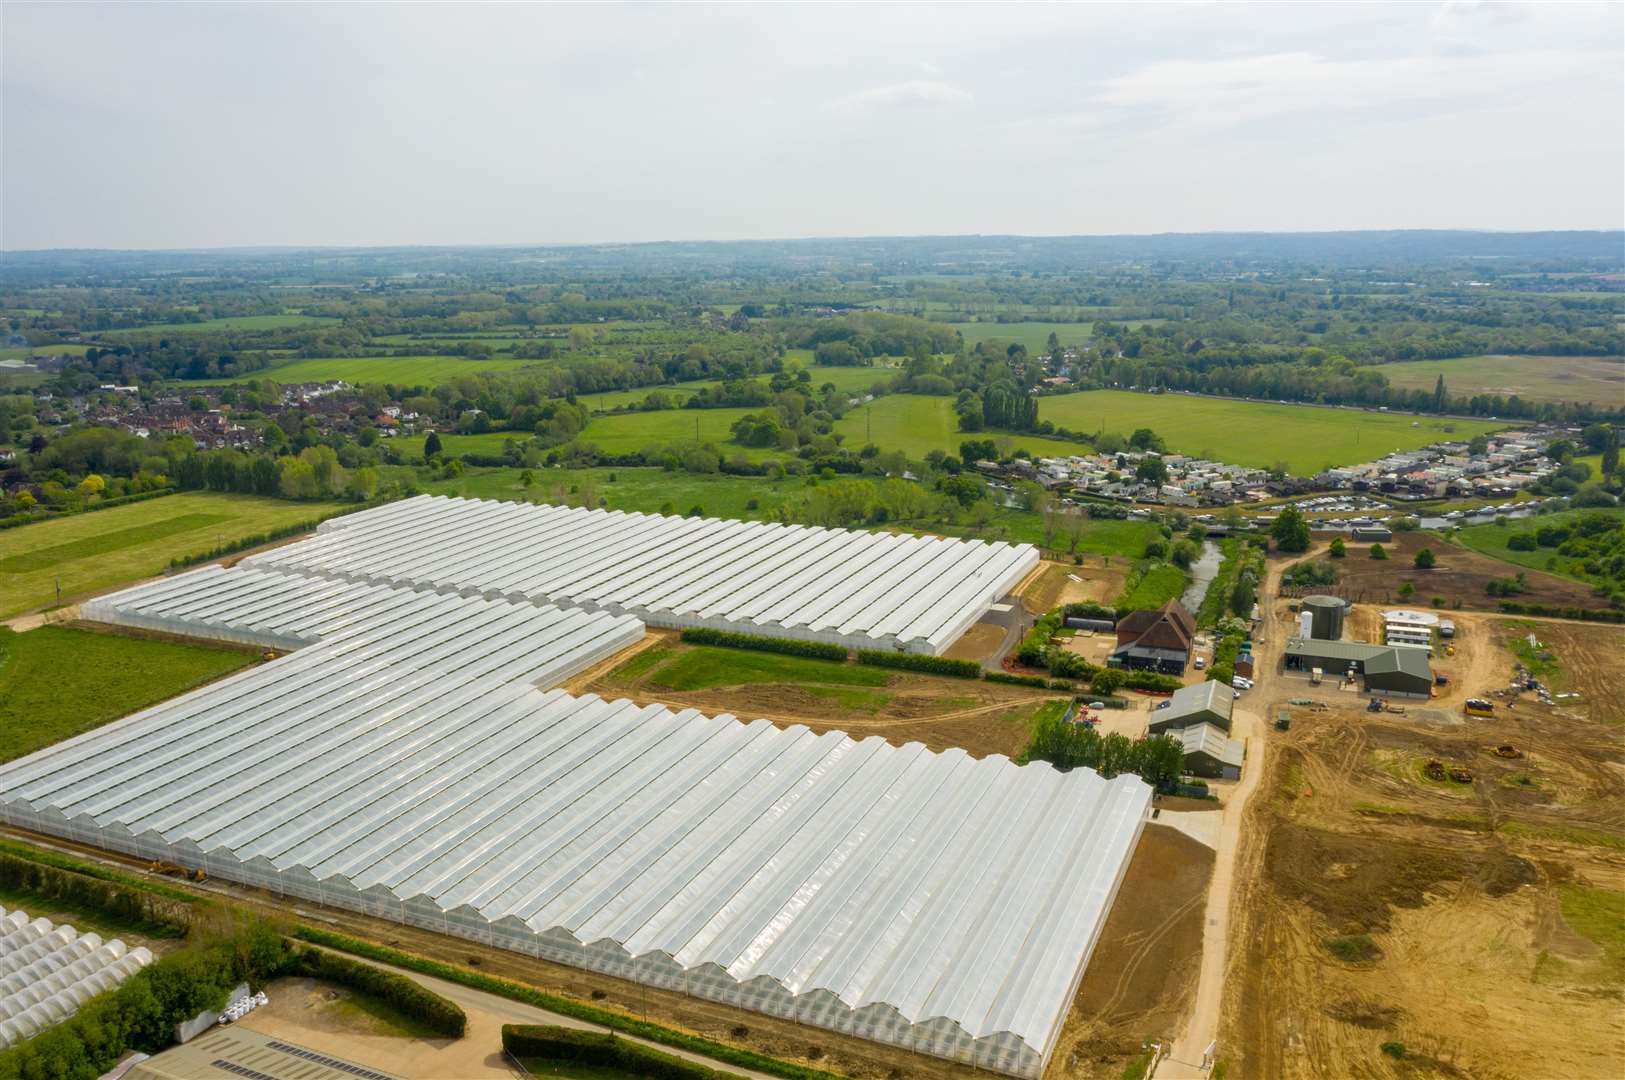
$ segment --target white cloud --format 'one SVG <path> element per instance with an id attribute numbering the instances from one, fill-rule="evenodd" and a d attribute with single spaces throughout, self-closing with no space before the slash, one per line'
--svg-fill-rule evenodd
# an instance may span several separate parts
<path id="1" fill-rule="evenodd" d="M 838 98 L 829 103 L 829 108 L 838 111 L 862 111 L 885 108 L 915 106 L 944 106 L 966 104 L 973 100 L 973 94 L 952 85 L 938 80 L 915 80 L 858 91 Z"/>

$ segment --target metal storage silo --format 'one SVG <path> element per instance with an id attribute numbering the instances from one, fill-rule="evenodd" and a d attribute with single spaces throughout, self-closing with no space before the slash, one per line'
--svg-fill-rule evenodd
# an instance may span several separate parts
<path id="1" fill-rule="evenodd" d="M 1345 610 L 1345 602 L 1336 597 L 1324 595 L 1316 595 L 1305 598 L 1302 602 L 1302 607 L 1311 613 L 1311 632 L 1313 638 L 1324 640 L 1339 640 L 1342 634 Z"/>

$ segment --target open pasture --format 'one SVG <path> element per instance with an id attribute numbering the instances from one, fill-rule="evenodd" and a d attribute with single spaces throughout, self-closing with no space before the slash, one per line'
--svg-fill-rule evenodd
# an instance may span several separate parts
<path id="1" fill-rule="evenodd" d="M 685 400 L 698 390 L 721 385 L 721 380 L 710 379 L 640 387 L 628 390 L 578 395 L 578 400 L 594 412 L 604 412 L 635 405 L 645 400 L 650 393 L 660 391 L 679 401 Z M 866 392 L 876 383 L 889 381 L 897 372 L 887 367 L 807 367 L 815 389 L 828 384 L 855 394 Z M 753 381 L 768 382 L 771 375 L 752 376 Z"/>
<path id="2" fill-rule="evenodd" d="M 1060 456 L 1092 452 L 1088 445 L 1032 436 L 1014 435 L 998 432 L 970 433 L 959 431 L 951 397 L 895 394 L 852 409 L 835 426 L 835 433 L 845 436 L 844 445 L 855 450 L 871 441 L 883 450 L 901 450 L 912 459 L 922 459 L 934 449 L 958 456 L 960 444 L 967 440 L 993 439 L 1002 449 L 1008 440 L 1010 450 L 1025 449 L 1034 456 Z"/>
<path id="3" fill-rule="evenodd" d="M 973 347 L 980 341 L 995 341 L 1003 343 L 1018 343 L 1024 346 L 1030 355 L 1046 354 L 1049 334 L 1055 333 L 1062 345 L 1083 345 L 1092 336 L 1093 322 L 1072 322 L 1068 323 L 1038 322 L 1001 323 L 991 322 L 955 322 L 950 324 L 962 334 L 968 347 Z M 1154 324 L 1162 320 L 1126 320 L 1123 324 L 1131 327 Z"/>
<path id="4" fill-rule="evenodd" d="M 218 385 L 243 382 L 251 378 L 269 379 L 279 383 L 298 383 L 340 380 L 353 384 L 437 385 L 457 376 L 497 371 L 508 371 L 539 362 L 509 358 L 471 359 L 454 356 L 393 356 L 389 357 L 313 358 L 292 360 L 238 377 L 197 380 L 196 385 Z"/>
<path id="5" fill-rule="evenodd" d="M 1311 475 L 1326 467 L 1373 460 L 1389 452 L 1416 448 L 1449 438 L 1463 439 L 1507 426 L 1495 421 L 1461 420 L 1339 408 L 1254 402 L 1174 393 L 1156 394 L 1101 390 L 1045 397 L 1040 404 L 1040 417 L 1075 431 L 1110 431 L 1126 436 L 1138 428 L 1150 428 L 1162 436 L 1171 451 L 1261 468 L 1282 464 L 1293 475 Z"/>
<path id="6" fill-rule="evenodd" d="M 328 515 L 340 506 L 331 502 L 300 503 L 245 495 L 188 492 L 22 526 L 0 532 L 0 619 L 54 603 L 58 580 L 66 602 L 159 574 L 167 568 L 171 559 L 208 551 L 241 538 Z"/>
<path id="7" fill-rule="evenodd" d="M 1375 368 L 1395 387 L 1431 391 L 1442 374 L 1450 396 L 1496 395 L 1534 401 L 1611 403 L 1617 407 L 1625 404 L 1625 359 L 1578 356 L 1524 356 L 1490 355 L 1382 364 Z"/>

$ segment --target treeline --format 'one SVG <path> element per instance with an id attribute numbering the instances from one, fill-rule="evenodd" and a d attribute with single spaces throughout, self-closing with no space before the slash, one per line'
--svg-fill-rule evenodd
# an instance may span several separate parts
<path id="1" fill-rule="evenodd" d="M 1135 741 L 1119 733 L 1101 735 L 1092 725 L 1071 722 L 1061 714 L 1052 712 L 1037 718 L 1029 742 L 1018 761 L 1023 764 L 1045 760 L 1063 772 L 1078 768 L 1093 769 L 1106 778 L 1126 774 L 1136 774 L 1160 791 L 1171 790 L 1183 774 L 1184 756 L 1181 743 L 1163 734 Z"/>

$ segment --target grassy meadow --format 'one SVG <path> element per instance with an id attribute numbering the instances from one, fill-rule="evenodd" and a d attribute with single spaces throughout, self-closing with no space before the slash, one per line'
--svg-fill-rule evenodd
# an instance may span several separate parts
<path id="1" fill-rule="evenodd" d="M 909 394 L 894 394 L 852 409 L 835 426 L 835 432 L 845 436 L 844 445 L 849 448 L 859 448 L 871 441 L 884 450 L 900 449 L 913 459 L 923 459 L 930 451 L 939 450 L 957 457 L 961 443 L 968 440 L 993 439 L 1002 448 L 1007 441 L 1011 449 L 1023 448 L 1035 456 L 1055 456 L 1090 452 L 1088 445 L 1034 436 L 1012 435 L 997 432 L 969 433 L 959 431 L 952 398 Z"/>
<path id="2" fill-rule="evenodd" d="M 190 381 L 189 385 L 220 385 L 244 382 L 252 378 L 268 379 L 281 383 L 317 382 L 338 379 L 354 384 L 436 385 L 456 376 L 483 372 L 510 371 L 540 362 L 501 357 L 479 360 L 450 356 L 395 356 L 391 357 L 329 358 L 295 359 L 241 376 Z"/>
<path id="3" fill-rule="evenodd" d="M 0 619 L 54 603 L 56 582 L 60 579 L 64 601 L 77 599 L 163 573 L 171 559 L 211 550 L 219 544 L 300 522 L 318 519 L 340 508 L 337 502 L 300 503 L 245 495 L 189 492 L 137 502 L 97 512 L 77 514 L 0 531 Z"/>
<path id="4" fill-rule="evenodd" d="M 1312 475 L 1325 467 L 1369 461 L 1393 451 L 1418 448 L 1447 438 L 1466 438 L 1505 427 L 1506 423 L 1483 420 L 1455 420 L 1359 410 L 1243 401 L 1173 393 L 1159 394 L 1099 390 L 1045 397 L 1040 401 L 1040 417 L 1073 430 L 1093 432 L 1102 429 L 1127 436 L 1136 428 L 1149 427 L 1163 437 L 1171 451 L 1266 469 L 1282 462 L 1293 475 Z"/>
<path id="5" fill-rule="evenodd" d="M 1448 393 L 1454 396 L 1493 395 L 1508 397 L 1515 395 L 1525 400 L 1553 402 L 1625 401 L 1625 360 L 1618 358 L 1571 356 L 1522 356 L 1488 355 L 1441 360 L 1414 361 L 1379 365 L 1376 369 L 1398 388 L 1432 390 L 1439 376 L 1444 376 Z"/>
<path id="6" fill-rule="evenodd" d="M 1462 527 L 1447 534 L 1452 541 L 1479 553 L 1525 568 L 1544 571 L 1592 585 L 1596 579 L 1586 574 L 1583 567 L 1575 565 L 1576 561 L 1560 555 L 1556 548 L 1537 547 L 1534 551 L 1512 550 L 1507 545 L 1507 541 L 1513 534 L 1532 533 L 1543 527 L 1571 524 L 1581 517 L 1591 514 L 1607 513 L 1625 523 L 1625 510 L 1571 510 L 1509 521 L 1504 525 L 1492 523 Z"/>
<path id="7" fill-rule="evenodd" d="M 662 391 L 678 401 L 685 400 L 698 390 L 721 385 L 721 380 L 696 380 L 693 381 L 582 395 L 578 396 L 579 401 L 594 412 L 603 412 L 635 405 L 643 401 L 651 392 Z M 886 367 L 807 367 L 814 388 L 829 384 L 854 394 L 867 392 L 875 383 L 888 381 L 896 372 Z M 772 376 L 754 376 L 753 380 L 767 382 Z"/>
<path id="8" fill-rule="evenodd" d="M 170 698 L 255 662 L 251 653 L 169 642 L 146 640 L 47 625 L 21 634 L 0 626 L 0 762 L 9 761 Z"/>

